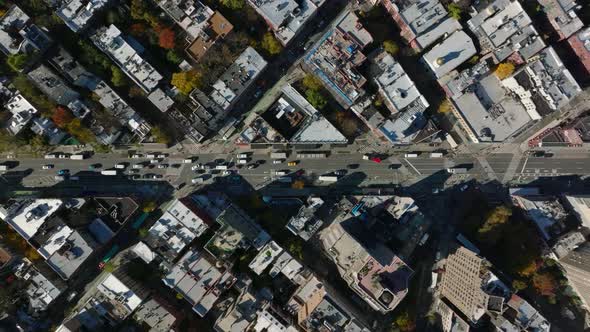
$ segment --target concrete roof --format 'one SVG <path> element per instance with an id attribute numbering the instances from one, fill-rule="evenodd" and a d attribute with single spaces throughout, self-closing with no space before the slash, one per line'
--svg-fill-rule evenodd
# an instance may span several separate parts
<path id="1" fill-rule="evenodd" d="M 354 38 L 361 48 L 363 48 L 374 41 L 371 35 L 361 24 L 357 16 L 350 10 L 337 24 L 337 28 L 343 32 Z"/>
<path id="2" fill-rule="evenodd" d="M 162 89 L 158 88 L 151 92 L 148 96 L 148 100 L 149 100 L 162 112 L 166 112 L 172 107 L 174 103 L 173 99 L 166 95 Z"/>
<path id="3" fill-rule="evenodd" d="M 36 310 L 45 310 L 53 301 L 56 298 L 62 293 L 63 289 L 62 289 L 52 282 L 34 267 L 30 266 L 27 271 L 22 277 L 29 282 L 26 289 L 26 293 L 29 299 L 30 305 Z"/>
<path id="4" fill-rule="evenodd" d="M 562 38 L 567 38 L 574 34 L 574 33 L 585 26 L 581 19 L 577 16 L 576 12 L 578 5 L 575 0 L 539 0 L 539 4 L 543 5 L 543 10 L 551 23 Z"/>
<path id="5" fill-rule="evenodd" d="M 75 32 L 78 32 L 85 28 L 96 12 L 106 7 L 110 0 L 67 0 L 62 2 L 62 6 L 56 11 L 56 15 L 60 17 L 66 24 L 69 28 Z"/>
<path id="6" fill-rule="evenodd" d="M 4 221 L 11 225 L 25 240 L 28 240 L 34 236 L 42 225 L 46 222 L 47 218 L 54 214 L 62 205 L 63 201 L 59 199 L 35 199 L 35 200 L 20 202 L 24 204 L 16 211 L 7 216 L 3 216 Z"/>
<path id="7" fill-rule="evenodd" d="M 148 264 L 155 259 L 157 255 L 143 242 L 141 241 L 135 245 L 131 248 L 134 253 Z"/>
<path id="8" fill-rule="evenodd" d="M 140 305 L 143 300 L 117 278 L 113 274 L 109 274 L 97 287 L 98 292 L 99 291 L 108 298 L 112 301 L 116 302 L 126 309 L 128 315 L 132 312 Z"/>
<path id="9" fill-rule="evenodd" d="M 461 30 L 462 28 L 461 24 L 455 19 L 451 17 L 447 17 L 447 18 L 440 22 L 432 28 L 425 31 L 421 34 L 415 39 L 418 45 L 422 48 L 427 47 L 446 34 L 450 34 L 457 30 Z"/>
<path id="10" fill-rule="evenodd" d="M 160 303 L 154 299 L 150 299 L 150 300 L 141 305 L 134 315 L 138 321 L 142 321 L 152 328 L 149 330 L 152 332 L 160 332 L 169 331 L 176 321 L 176 317 L 172 314 Z"/>
<path id="11" fill-rule="evenodd" d="M 209 24 L 208 22 L 213 14 L 213 10 L 198 0 L 157 0 L 156 2 L 180 27 L 188 33 L 191 39 L 196 39 Z"/>
<path id="12" fill-rule="evenodd" d="M 163 76 L 154 69 L 146 60 L 142 58 L 138 51 L 124 38 L 120 30 L 114 24 L 107 27 L 103 27 L 97 30 L 95 34 L 90 37 L 96 46 L 112 58 L 121 69 L 136 83 L 146 92 L 150 92 L 154 90 L 159 83 Z"/>
<path id="13" fill-rule="evenodd" d="M 228 69 L 221 76 L 213 85 L 213 90 L 209 97 L 225 110 L 232 106 L 239 96 L 247 89 L 266 66 L 267 62 L 253 47 L 247 47 Z"/>
<path id="14" fill-rule="evenodd" d="M 49 238 L 45 243 L 40 243 L 41 247 L 37 250 L 46 260 L 54 253 L 62 247 L 66 242 L 66 241 L 73 231 L 71 228 L 64 224 L 58 226 L 53 234 Z"/>
<path id="15" fill-rule="evenodd" d="M 8 127 L 11 133 L 15 135 L 21 131 L 29 122 L 38 111 L 34 106 L 19 93 L 13 96 L 4 106 L 8 111 L 12 113 L 12 117 L 10 119 Z"/>
<path id="16" fill-rule="evenodd" d="M 476 50 L 470 37 L 464 31 L 457 31 L 442 42 L 433 47 L 429 52 L 423 55 L 422 59 L 436 76 L 437 78 L 441 78 L 464 62 L 476 53 Z"/>
<path id="17" fill-rule="evenodd" d="M 77 101 L 80 97 L 79 93 L 69 87 L 61 77 L 56 74 L 48 67 L 44 65 L 40 65 L 40 66 L 31 71 L 26 75 L 33 81 L 38 88 L 51 99 L 57 103 L 66 106 L 73 102 Z"/>
<path id="18" fill-rule="evenodd" d="M 30 18 L 30 17 L 23 12 L 18 6 L 14 5 L 0 18 L 0 49 L 6 54 L 16 54 L 20 52 L 21 42 L 9 31 L 14 30 L 19 31 L 25 27 Z"/>
<path id="19" fill-rule="evenodd" d="M 79 232 L 74 230 L 67 239 L 65 244 L 49 258 L 46 262 L 65 280 L 69 279 L 78 269 L 82 264 L 93 252 L 93 244 L 82 237 L 82 236 Z"/>
<path id="20" fill-rule="evenodd" d="M 145 240 L 149 243 L 155 242 L 154 246 L 159 247 L 164 243 L 166 248 L 166 253 L 170 253 L 172 256 L 176 256 L 187 245 L 196 237 L 196 234 L 186 227 L 168 212 L 165 212 L 149 230 L 150 237 Z M 161 245 L 160 242 L 164 242 Z M 152 237 L 154 238 L 152 242 Z"/>

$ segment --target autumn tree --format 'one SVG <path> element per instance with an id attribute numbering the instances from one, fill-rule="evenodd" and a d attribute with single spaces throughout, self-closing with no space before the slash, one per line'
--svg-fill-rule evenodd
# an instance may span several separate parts
<path id="1" fill-rule="evenodd" d="M 274 36 L 271 32 L 266 32 L 268 33 L 265 33 L 261 42 L 261 46 L 267 53 L 271 55 L 275 55 L 279 54 L 282 50 L 282 46 Z"/>
<path id="2" fill-rule="evenodd" d="M 87 128 L 83 126 L 79 118 L 75 118 L 65 126 L 66 131 L 80 141 L 84 143 L 93 143 L 96 141 L 93 133 Z"/>
<path id="3" fill-rule="evenodd" d="M 165 49 L 174 49 L 175 45 L 175 34 L 173 30 L 169 27 L 167 27 L 159 30 L 159 46 Z"/>
<path id="4" fill-rule="evenodd" d="M 416 325 L 415 321 L 410 315 L 408 311 L 404 311 L 396 317 L 394 321 L 395 325 L 399 330 L 403 332 L 407 332 L 414 331 L 416 327 Z"/>
<path id="5" fill-rule="evenodd" d="M 71 112 L 66 108 L 62 106 L 57 106 L 53 112 L 51 119 L 55 124 L 56 126 L 60 128 L 64 128 L 67 124 L 71 122 L 74 118 Z"/>
<path id="6" fill-rule="evenodd" d="M 546 296 L 555 296 L 555 292 L 557 288 L 557 283 L 555 279 L 551 274 L 547 273 L 537 273 L 532 277 L 533 286 L 537 292 L 541 295 Z"/>
<path id="7" fill-rule="evenodd" d="M 390 40 L 385 40 L 383 43 L 383 49 L 388 53 L 393 56 L 397 55 L 398 54 L 400 49 L 398 45 L 394 41 Z"/>
<path id="8" fill-rule="evenodd" d="M 169 144 L 171 141 L 170 137 L 158 126 L 154 126 L 151 130 L 151 134 L 153 137 L 155 142 L 163 144 Z"/>
<path id="9" fill-rule="evenodd" d="M 500 237 L 501 233 L 501 226 L 507 222 L 512 214 L 512 210 L 506 206 L 498 206 L 488 214 L 484 223 L 478 230 L 478 239 L 483 243 L 492 244 L 496 242 Z"/>
<path id="10" fill-rule="evenodd" d="M 525 281 L 519 280 L 514 280 L 512 284 L 512 288 L 516 291 L 519 291 L 527 288 L 527 285 Z"/>
<path id="11" fill-rule="evenodd" d="M 172 76 L 171 84 L 175 86 L 183 94 L 187 95 L 195 88 L 199 87 L 201 83 L 201 73 L 195 70 L 191 70 L 186 72 L 174 73 Z"/>
<path id="12" fill-rule="evenodd" d="M 293 189 L 297 189 L 299 190 L 304 188 L 305 184 L 303 180 L 297 180 L 293 182 L 291 186 Z"/>
<path id="13" fill-rule="evenodd" d="M 135 23 L 131 25 L 129 29 L 131 35 L 132 34 L 134 36 L 141 36 L 146 33 L 146 28 L 144 24 L 142 23 Z"/>
<path id="14" fill-rule="evenodd" d="M 437 110 L 438 113 L 442 114 L 446 114 L 452 111 L 452 106 L 451 102 L 447 99 L 445 99 L 439 106 Z"/>
<path id="15" fill-rule="evenodd" d="M 509 62 L 503 62 L 505 63 L 500 63 L 496 68 L 494 72 L 497 77 L 501 80 L 502 80 L 510 76 L 514 72 L 515 68 L 514 64 L 513 64 Z"/>
<path id="16" fill-rule="evenodd" d="M 460 6 L 455 3 L 451 3 L 447 8 L 450 16 L 455 19 L 458 20 L 460 20 L 463 12 L 463 10 Z"/>

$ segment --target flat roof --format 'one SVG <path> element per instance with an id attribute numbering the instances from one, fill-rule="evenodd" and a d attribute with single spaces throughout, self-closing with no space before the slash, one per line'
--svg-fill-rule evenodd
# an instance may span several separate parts
<path id="1" fill-rule="evenodd" d="M 125 308 L 128 314 L 132 312 L 141 304 L 142 300 L 135 293 L 112 274 L 109 274 L 104 281 L 97 286 L 97 290 L 99 291 L 108 298 L 112 301 L 116 302 L 121 305 Z"/>
<path id="2" fill-rule="evenodd" d="M 276 242 L 272 241 L 265 245 L 248 265 L 251 270 L 259 276 L 277 257 L 284 251 Z"/>
<path id="3" fill-rule="evenodd" d="M 66 0 L 58 10 L 56 10 L 56 14 L 64 21 L 69 28 L 75 32 L 79 31 L 86 27 L 88 23 L 92 18 L 95 13 L 105 7 L 110 0 Z"/>
<path id="4" fill-rule="evenodd" d="M 195 233 L 181 223 L 180 221 L 167 211 L 166 211 L 149 230 L 150 237 L 145 240 L 149 243 L 153 241 L 149 238 L 154 237 L 155 242 L 161 241 L 165 243 L 167 248 L 167 252 L 171 252 L 175 255 L 179 254 L 182 249 L 198 236 Z M 158 244 L 156 247 L 160 247 Z"/>
<path id="5" fill-rule="evenodd" d="M 64 279 L 69 279 L 78 269 L 87 258 L 92 254 L 93 250 L 92 244 L 82 237 L 82 236 L 78 231 L 74 230 L 67 239 L 66 242 L 58 251 L 54 252 L 46 262 L 51 267 Z"/>
<path id="6" fill-rule="evenodd" d="M 141 305 L 137 312 L 135 313 L 135 317 L 139 320 L 144 322 L 151 327 L 154 332 L 159 331 L 168 331 L 173 326 L 176 321 L 176 317 L 167 310 L 161 303 L 154 299 L 151 299 Z"/>
<path id="7" fill-rule="evenodd" d="M 20 50 L 21 43 L 18 41 L 23 37 L 17 37 L 10 31 L 19 31 L 23 29 L 31 18 L 23 12 L 18 6 L 14 5 L 0 18 L 0 49 L 6 54 L 17 54 Z"/>
<path id="8" fill-rule="evenodd" d="M 423 55 L 422 59 L 434 73 L 437 78 L 441 78 L 450 72 L 472 56 L 476 54 L 476 50 L 470 37 L 464 31 L 456 31 L 441 43 L 432 48 L 429 52 Z"/>
<path id="9" fill-rule="evenodd" d="M 338 23 L 336 27 L 343 32 L 352 37 L 359 45 L 362 49 L 373 41 L 373 39 L 369 31 L 364 28 L 360 22 L 357 16 L 350 10 Z"/>
<path id="10" fill-rule="evenodd" d="M 34 236 L 42 225 L 45 223 L 46 219 L 55 213 L 62 205 L 63 201 L 59 199 L 36 199 L 26 203 L 18 209 L 15 214 L 9 216 L 4 220 L 8 223 L 26 240 L 28 240 Z"/>

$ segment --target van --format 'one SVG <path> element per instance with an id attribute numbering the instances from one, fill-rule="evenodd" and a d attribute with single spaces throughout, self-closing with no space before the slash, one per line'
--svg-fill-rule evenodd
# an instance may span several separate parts
<path id="1" fill-rule="evenodd" d="M 140 169 L 144 168 L 144 165 L 142 163 L 139 163 L 135 164 L 131 167 L 134 169 Z"/>
<path id="2" fill-rule="evenodd" d="M 215 168 L 215 169 L 220 170 L 227 170 L 228 168 L 228 166 L 226 165 L 217 165 Z"/>
<path id="3" fill-rule="evenodd" d="M 432 152 L 434 153 L 430 153 L 430 158 L 441 158 L 443 157 L 443 153 L 437 152 Z"/>
<path id="4" fill-rule="evenodd" d="M 239 153 L 241 154 L 237 154 L 237 158 L 239 159 L 243 159 L 248 158 L 248 154 L 244 153 Z"/>
<path id="5" fill-rule="evenodd" d="M 146 158 L 150 159 L 154 159 L 158 156 L 155 154 L 148 154 L 147 153 Z"/>
<path id="6" fill-rule="evenodd" d="M 248 163 L 248 159 L 238 159 L 237 162 L 239 164 L 246 164 Z"/>
<path id="7" fill-rule="evenodd" d="M 115 168 L 118 169 L 125 169 L 126 165 L 125 167 L 125 164 L 121 163 L 119 163 L 115 165 Z"/>
<path id="8" fill-rule="evenodd" d="M 276 159 L 271 162 L 274 164 L 280 164 L 284 161 L 281 159 Z"/>
<path id="9" fill-rule="evenodd" d="M 275 174 L 278 176 L 283 176 L 288 174 L 288 172 L 287 171 L 279 170 L 274 172 L 276 173 Z"/>
<path id="10" fill-rule="evenodd" d="M 198 178 L 193 178 L 191 181 L 191 183 L 195 184 L 199 184 L 204 182 L 204 179 L 201 177 L 196 177 Z"/>
<path id="11" fill-rule="evenodd" d="M 407 153 L 403 156 L 406 158 L 417 158 L 418 156 L 418 154 L 416 153 Z"/>
<path id="12" fill-rule="evenodd" d="M 193 159 L 191 158 L 186 158 L 188 159 L 184 159 L 183 162 L 183 163 L 188 164 L 189 164 L 193 163 Z"/>

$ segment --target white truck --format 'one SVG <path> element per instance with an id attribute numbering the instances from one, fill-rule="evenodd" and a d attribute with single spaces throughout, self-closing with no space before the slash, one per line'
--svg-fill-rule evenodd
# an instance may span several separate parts
<path id="1" fill-rule="evenodd" d="M 468 172 L 468 169 L 464 167 L 457 167 L 453 168 L 447 168 L 447 172 L 451 174 L 464 174 Z"/>
<path id="2" fill-rule="evenodd" d="M 324 182 L 337 182 L 338 180 L 338 176 L 332 175 L 321 175 L 323 176 L 319 176 L 318 180 Z"/>
<path id="3" fill-rule="evenodd" d="M 418 154 L 416 153 L 407 153 L 403 156 L 406 158 L 417 158 L 418 156 Z"/>
<path id="4" fill-rule="evenodd" d="M 277 170 L 276 172 L 275 170 L 275 175 L 279 176 L 283 176 L 288 174 L 288 172 L 283 170 Z"/>
<path id="5" fill-rule="evenodd" d="M 215 169 L 218 170 L 227 170 L 228 168 L 228 166 L 226 165 L 216 165 Z"/>
<path id="6" fill-rule="evenodd" d="M 271 159 L 283 159 L 283 160 L 287 158 L 287 153 L 283 152 L 272 152 L 270 155 Z"/>
<path id="7" fill-rule="evenodd" d="M 430 158 L 441 158 L 445 155 L 443 153 L 437 152 L 433 152 L 431 153 L 430 154 Z"/>
<path id="8" fill-rule="evenodd" d="M 48 154 L 47 154 L 43 157 L 46 159 L 56 159 L 57 157 L 57 155 L 52 153 Z"/>
<path id="9" fill-rule="evenodd" d="M 237 162 L 239 164 L 246 164 L 248 163 L 248 159 L 238 159 Z"/>
<path id="10" fill-rule="evenodd" d="M 249 157 L 247 153 L 239 153 L 241 154 L 237 154 L 236 157 L 239 159 L 247 159 Z"/>
<path id="11" fill-rule="evenodd" d="M 119 174 L 117 170 L 102 170 L 101 173 L 101 175 L 112 176 Z"/>
<path id="12" fill-rule="evenodd" d="M 187 158 L 183 160 L 183 163 L 188 164 L 189 164 L 193 163 L 193 159 L 191 158 Z"/>
<path id="13" fill-rule="evenodd" d="M 70 154 L 70 159 L 73 160 L 83 160 L 85 159 L 85 155 L 83 154 L 72 154 L 71 156 Z"/>

